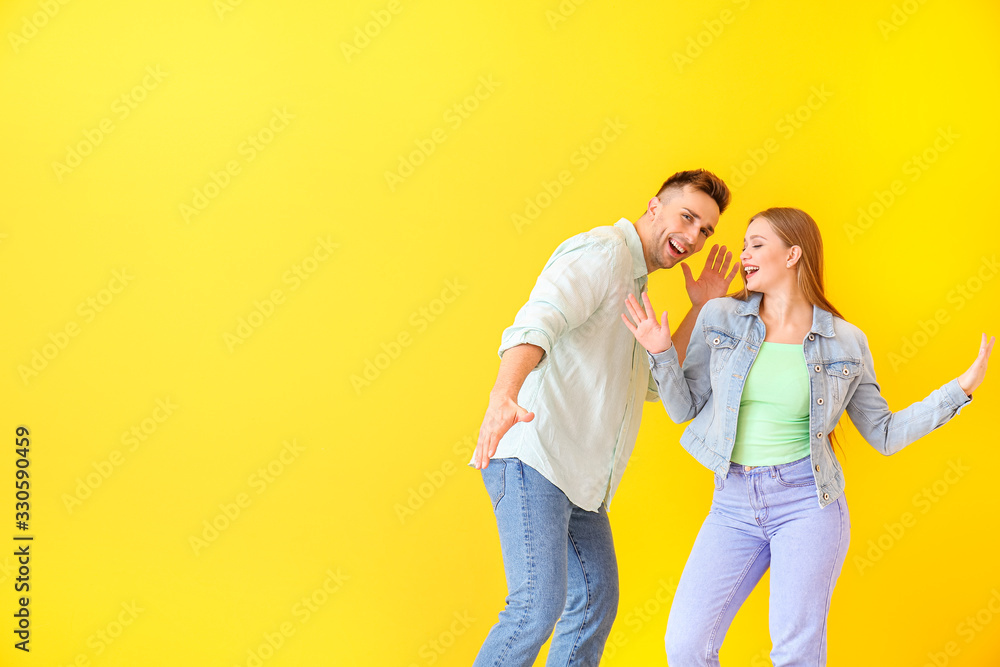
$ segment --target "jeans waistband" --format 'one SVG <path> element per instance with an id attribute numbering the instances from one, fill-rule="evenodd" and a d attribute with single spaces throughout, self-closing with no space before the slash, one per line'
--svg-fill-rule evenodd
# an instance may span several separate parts
<path id="1" fill-rule="evenodd" d="M 810 455 L 797 460 L 781 464 L 756 466 L 746 466 L 741 464 L 730 462 L 729 472 L 743 474 L 758 472 L 762 474 L 768 473 L 773 474 L 776 470 L 790 468 L 804 463 L 810 465 Z"/>

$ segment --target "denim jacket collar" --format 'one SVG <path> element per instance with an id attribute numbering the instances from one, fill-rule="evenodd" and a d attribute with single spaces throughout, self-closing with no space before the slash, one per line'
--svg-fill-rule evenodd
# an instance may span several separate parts
<path id="1" fill-rule="evenodd" d="M 810 332 L 827 337 L 835 337 L 833 316 L 830 312 L 815 305 L 813 307 L 813 319 Z M 739 303 L 736 308 L 737 315 L 748 315 L 759 316 L 759 311 L 760 305 L 763 295 L 761 292 L 750 292 L 748 299 Z"/>

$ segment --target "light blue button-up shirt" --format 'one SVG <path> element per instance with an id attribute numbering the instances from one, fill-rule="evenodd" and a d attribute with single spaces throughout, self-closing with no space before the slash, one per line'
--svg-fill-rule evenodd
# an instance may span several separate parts
<path id="1" fill-rule="evenodd" d="M 628 293 L 639 295 L 646 287 L 647 271 L 641 242 L 633 224 L 624 217 L 614 225 L 598 227 L 568 239 L 557 248 L 544 267 L 528 299 L 502 337 L 499 353 L 522 343 L 534 344 L 545 351 L 540 363 L 527 376 L 518 395 L 517 404 L 536 414 L 532 421 L 515 424 L 502 438 L 493 458 L 516 457 L 533 468 L 564 492 L 571 502 L 587 511 L 597 511 L 603 502 L 610 504 L 637 438 L 644 400 L 658 400 L 644 351 L 620 319 Z"/>

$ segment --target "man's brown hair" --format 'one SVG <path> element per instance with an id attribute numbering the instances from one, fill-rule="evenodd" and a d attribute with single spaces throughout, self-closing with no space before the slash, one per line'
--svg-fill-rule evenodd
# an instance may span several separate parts
<path id="1" fill-rule="evenodd" d="M 664 182 L 657 193 L 657 197 L 670 190 L 675 190 L 679 192 L 688 185 L 709 195 L 718 205 L 720 214 L 726 209 L 730 201 L 730 190 L 723 181 L 712 172 L 702 169 L 683 171 L 674 174 Z"/>

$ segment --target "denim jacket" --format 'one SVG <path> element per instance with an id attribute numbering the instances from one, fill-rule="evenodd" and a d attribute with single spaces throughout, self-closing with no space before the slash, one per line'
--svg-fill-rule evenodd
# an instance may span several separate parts
<path id="1" fill-rule="evenodd" d="M 841 467 L 832 450 L 828 436 L 846 409 L 854 425 L 867 442 L 884 455 L 890 455 L 947 422 L 972 400 L 961 388 L 956 378 L 930 393 L 928 397 L 897 412 L 890 411 L 877 382 L 866 337 L 857 327 L 814 305 L 812 326 L 802 345 L 809 375 L 810 460 L 821 508 L 834 501 L 842 494 L 845 484 Z M 700 312 L 690 339 L 683 367 L 679 364 L 675 347 L 648 356 L 652 374 L 667 412 L 676 424 L 692 420 L 681 436 L 681 445 L 698 461 L 725 479 L 728 473 L 744 382 L 765 337 L 765 326 L 758 313 L 762 294 L 753 292 L 746 301 L 728 297 L 709 300 Z"/>

